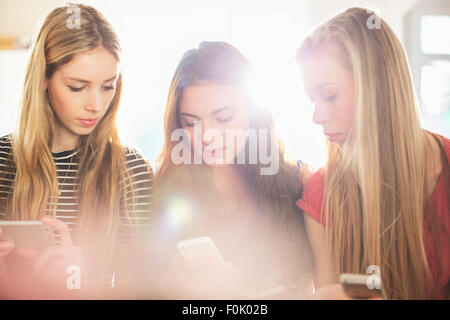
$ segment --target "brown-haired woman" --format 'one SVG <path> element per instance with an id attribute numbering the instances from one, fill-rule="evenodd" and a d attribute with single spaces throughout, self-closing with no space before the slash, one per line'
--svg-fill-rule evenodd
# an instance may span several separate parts
<path id="1" fill-rule="evenodd" d="M 301 175 L 295 162 L 289 161 L 285 156 L 281 142 L 275 137 L 271 115 L 263 108 L 254 103 L 248 90 L 249 62 L 237 49 L 225 42 L 202 42 L 198 48 L 187 51 L 182 58 L 172 79 L 165 114 L 165 139 L 156 178 L 158 186 L 158 209 L 159 231 L 157 240 L 163 261 L 161 267 L 169 265 L 170 258 L 175 257 L 165 278 L 172 281 L 163 282 L 161 294 L 170 297 L 262 297 L 269 294 L 270 290 L 282 290 L 297 285 L 297 297 L 306 296 L 310 282 L 310 251 L 305 236 L 302 213 L 295 206 L 295 201 L 302 188 Z M 199 236 L 210 236 L 228 264 L 212 267 L 206 263 L 189 261 L 175 253 L 177 241 Z M 270 161 L 263 161 L 262 155 L 270 155 Z"/>

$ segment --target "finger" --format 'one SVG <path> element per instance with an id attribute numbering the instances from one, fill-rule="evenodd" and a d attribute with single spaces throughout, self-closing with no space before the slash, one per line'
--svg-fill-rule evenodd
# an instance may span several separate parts
<path id="1" fill-rule="evenodd" d="M 234 268 L 229 264 L 223 264 L 209 267 L 201 269 L 196 269 L 184 275 L 191 279 L 195 279 L 192 281 L 198 281 L 202 282 L 205 281 L 207 285 L 213 287 L 219 284 L 224 283 L 230 281 L 234 275 Z"/>
<path id="2" fill-rule="evenodd" d="M 64 246 L 71 246 L 72 242 L 69 230 L 68 225 L 62 221 L 58 219 L 50 217 L 45 217 L 41 219 L 44 224 L 53 228 L 59 233 L 61 241 L 61 245 Z"/>
<path id="3" fill-rule="evenodd" d="M 176 253 L 172 258 L 169 269 L 170 269 L 177 272 L 184 269 L 184 260 L 182 256 L 178 253 Z"/>
<path id="4" fill-rule="evenodd" d="M 204 256 L 206 257 L 202 257 L 190 259 L 183 259 L 184 265 L 185 270 L 189 272 L 194 271 L 201 269 L 213 268 L 220 264 L 213 258 L 209 256 Z"/>
<path id="5" fill-rule="evenodd" d="M 67 257 L 56 257 L 51 259 L 48 265 L 40 271 L 39 275 L 41 275 L 46 278 L 56 278 L 62 275 L 66 275 L 66 270 L 67 272 L 68 267 L 74 263 L 73 260 Z"/>
<path id="6" fill-rule="evenodd" d="M 0 241 L 0 255 L 6 252 L 7 252 L 7 255 L 14 247 L 14 242 L 10 241 Z"/>
<path id="7" fill-rule="evenodd" d="M 35 249 L 16 249 L 16 252 L 20 255 L 28 259 L 34 259 L 37 255 L 38 257 L 39 251 Z"/>
<path id="8" fill-rule="evenodd" d="M 49 251 L 47 258 L 43 256 L 43 261 L 48 261 L 43 265 L 36 265 L 37 271 L 43 274 L 50 274 L 52 277 L 52 272 L 65 275 L 69 266 L 77 266 L 82 269 L 84 269 L 84 261 L 81 252 L 81 248 L 73 246 L 75 247 L 61 247 L 55 248 L 51 254 Z"/>
<path id="9" fill-rule="evenodd" d="M 33 270 L 36 275 L 40 274 L 49 264 L 51 260 L 56 258 L 61 257 L 67 256 L 67 249 L 62 247 L 50 247 L 46 249 L 40 254 L 39 254 L 35 261 L 33 266 Z"/>
<path id="10" fill-rule="evenodd" d="M 236 274 L 237 272 L 237 268 L 231 263 L 225 263 L 223 273 L 224 271 L 224 278 L 228 279 L 232 279 Z"/>
<path id="11" fill-rule="evenodd" d="M 3 257 L 9 254 L 14 247 L 14 242 L 10 240 L 4 239 L 0 239 L 0 257 Z M 2 233 L 1 227 L 0 230 L 0 237 Z"/>
<path id="12" fill-rule="evenodd" d="M 81 267 L 83 264 L 83 258 L 81 252 L 81 248 L 76 246 L 70 247 L 52 247 L 48 248 L 41 253 L 34 263 L 36 273 L 37 272 L 41 272 L 45 269 L 51 269 L 51 266 L 62 261 L 66 261 L 64 263 L 68 265 L 77 265 Z"/>

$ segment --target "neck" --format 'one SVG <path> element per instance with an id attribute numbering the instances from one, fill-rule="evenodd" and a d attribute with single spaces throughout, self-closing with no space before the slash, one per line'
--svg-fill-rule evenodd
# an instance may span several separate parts
<path id="1" fill-rule="evenodd" d="M 212 171 L 212 175 L 214 183 L 217 188 L 221 198 L 233 198 L 233 195 L 241 191 L 241 185 L 237 171 L 235 167 L 231 165 L 221 167 L 215 167 Z"/>
<path id="2" fill-rule="evenodd" d="M 66 129 L 61 128 L 57 124 L 57 126 L 52 146 L 52 152 L 55 153 L 71 150 L 75 149 L 77 145 L 79 140 L 79 136 L 71 132 Z"/>

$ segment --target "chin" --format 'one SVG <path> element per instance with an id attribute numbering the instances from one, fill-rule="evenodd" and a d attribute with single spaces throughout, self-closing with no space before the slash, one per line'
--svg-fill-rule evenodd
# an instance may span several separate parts
<path id="1" fill-rule="evenodd" d="M 81 136 L 85 136 L 90 134 L 95 130 L 96 126 L 88 128 L 83 128 L 76 131 L 73 131 L 77 134 Z"/>
<path id="2" fill-rule="evenodd" d="M 204 161 L 205 164 L 213 168 L 221 168 L 229 166 L 229 164 L 223 163 L 220 164 L 216 163 L 209 164 Z"/>
<path id="3" fill-rule="evenodd" d="M 229 162 L 227 162 L 227 159 L 208 158 L 202 157 L 202 163 L 207 165 L 211 167 L 217 167 L 217 168 L 229 166 L 231 164 L 233 164 L 233 161 Z M 222 162 L 219 162 L 220 161 Z"/>

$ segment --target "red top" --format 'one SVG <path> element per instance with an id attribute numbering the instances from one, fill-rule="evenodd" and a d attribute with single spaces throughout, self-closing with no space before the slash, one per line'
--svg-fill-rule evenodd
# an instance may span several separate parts
<path id="1" fill-rule="evenodd" d="M 448 287 L 450 279 L 450 243 L 449 238 L 444 235 L 440 238 L 441 256 L 441 261 L 438 261 L 437 254 L 432 235 L 428 225 L 424 225 L 424 244 L 431 273 L 436 282 L 437 281 L 439 264 L 441 267 L 442 273 L 440 281 L 434 285 L 432 298 L 437 299 L 447 299 L 448 293 Z M 324 188 L 324 175 L 325 171 L 321 167 L 308 181 L 303 192 L 302 198 L 297 201 L 297 206 L 317 221 L 324 225 L 325 221 L 324 215 L 321 213 L 322 207 Z M 436 213 L 438 223 L 443 226 L 447 234 L 450 234 L 450 202 L 447 196 L 447 191 L 445 187 L 444 174 L 441 172 L 437 185 L 430 199 L 430 204 Z M 443 141 L 447 159 L 450 159 L 450 140 L 444 137 L 441 137 Z"/>

